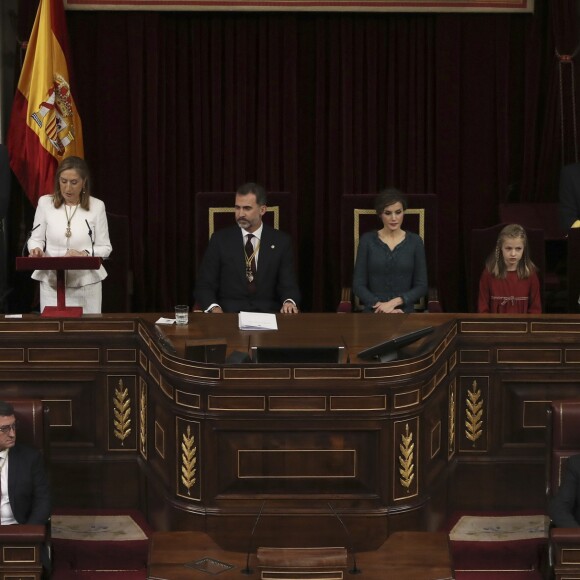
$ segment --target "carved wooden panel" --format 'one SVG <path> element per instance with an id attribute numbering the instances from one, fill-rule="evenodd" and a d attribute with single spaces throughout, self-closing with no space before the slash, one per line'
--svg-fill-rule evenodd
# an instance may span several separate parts
<path id="1" fill-rule="evenodd" d="M 459 451 L 463 453 L 482 453 L 488 451 L 489 444 L 490 414 L 490 382 L 488 376 L 461 376 L 459 388 L 459 420 L 458 425 Z"/>
<path id="2" fill-rule="evenodd" d="M 419 431 L 420 425 L 418 416 L 408 419 L 394 422 L 392 441 L 393 448 L 392 477 L 393 501 L 408 500 L 419 493 L 419 455 L 421 451 L 419 447 L 420 435 Z"/>
<path id="3" fill-rule="evenodd" d="M 201 455 L 202 444 L 200 436 L 200 423 L 179 417 L 176 417 L 176 440 L 178 452 L 176 459 L 176 491 L 177 495 L 187 500 L 196 501 L 201 501 L 201 480 L 203 475 L 202 471 L 203 467 Z"/>
<path id="4" fill-rule="evenodd" d="M 108 422 L 108 451 L 135 451 L 137 447 L 137 441 L 139 421 L 138 420 L 140 399 L 137 395 L 136 380 L 136 375 L 108 375 L 107 380 Z"/>

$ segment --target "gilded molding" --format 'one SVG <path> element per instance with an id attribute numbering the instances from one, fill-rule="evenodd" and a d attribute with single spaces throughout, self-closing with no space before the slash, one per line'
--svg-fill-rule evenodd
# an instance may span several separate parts
<path id="1" fill-rule="evenodd" d="M 449 426 L 448 435 L 448 457 L 452 456 L 455 450 L 456 424 L 456 403 L 455 382 L 454 380 L 450 386 L 449 399 L 449 411 L 448 422 Z"/>
<path id="2" fill-rule="evenodd" d="M 471 441 L 474 447 L 476 442 L 483 434 L 483 407 L 484 401 L 481 395 L 481 391 L 477 384 L 477 380 L 474 380 L 472 384 L 472 390 L 468 390 L 466 404 L 466 419 L 465 424 L 466 428 L 465 433 L 466 438 Z"/>
<path id="3" fill-rule="evenodd" d="M 415 477 L 414 470 L 414 449 L 415 445 L 413 441 L 413 433 L 410 432 L 408 422 L 405 426 L 405 434 L 401 434 L 401 442 L 399 446 L 400 453 L 399 458 L 399 465 L 400 483 L 409 493 L 409 489 Z"/>
<path id="4" fill-rule="evenodd" d="M 147 459 L 147 383 L 140 378 L 140 391 L 139 412 L 140 416 L 139 435 L 139 449 L 142 456 Z"/>
<path id="5" fill-rule="evenodd" d="M 194 444 L 195 442 L 195 438 L 191 433 L 191 428 L 188 424 L 186 431 L 182 434 L 181 451 L 181 482 L 186 489 L 189 496 L 191 495 L 191 489 L 197 481 L 196 477 L 197 469 L 197 448 Z"/>
<path id="6" fill-rule="evenodd" d="M 115 394 L 113 402 L 114 407 L 113 411 L 114 417 L 113 421 L 114 429 L 114 436 L 121 441 L 121 445 L 123 446 L 125 440 L 130 434 L 132 430 L 131 425 L 131 415 L 132 411 L 131 406 L 131 400 L 129 396 L 128 388 L 124 386 L 122 378 L 120 379 L 118 385 L 115 390 Z"/>

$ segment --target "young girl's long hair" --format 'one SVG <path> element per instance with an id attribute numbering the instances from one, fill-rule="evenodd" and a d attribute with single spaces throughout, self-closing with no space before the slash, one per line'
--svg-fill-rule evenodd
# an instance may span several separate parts
<path id="1" fill-rule="evenodd" d="M 537 270 L 535 265 L 530 258 L 528 240 L 526 232 L 524 228 L 517 224 L 511 224 L 504 227 L 499 233 L 494 252 L 491 253 L 486 262 L 486 269 L 495 277 L 501 279 L 505 279 L 507 271 L 507 267 L 503 258 L 502 247 L 506 239 L 514 239 L 523 238 L 523 252 L 522 257 L 517 265 L 516 271 L 519 279 L 524 279 L 529 278 L 531 274 Z"/>

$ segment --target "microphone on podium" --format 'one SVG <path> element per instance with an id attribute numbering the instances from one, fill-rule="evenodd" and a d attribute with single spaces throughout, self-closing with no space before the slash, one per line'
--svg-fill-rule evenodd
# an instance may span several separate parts
<path id="1" fill-rule="evenodd" d="M 27 234 L 21 253 L 22 257 L 24 257 L 26 253 L 27 248 L 27 244 L 32 234 L 41 224 L 38 224 L 32 228 Z"/>
<path id="2" fill-rule="evenodd" d="M 263 500 L 260 509 L 253 526 L 248 542 L 247 555 L 246 560 L 246 564 L 245 568 L 241 570 L 241 573 L 245 575 L 249 575 L 253 573 L 253 570 L 249 567 L 250 555 L 252 546 L 252 542 L 258 522 L 259 522 L 266 500 Z"/>
<path id="3" fill-rule="evenodd" d="M 89 223 L 87 219 L 85 219 L 88 229 L 88 234 L 90 238 L 92 247 L 92 255 L 94 258 L 94 242 L 92 230 Z"/>
<path id="4" fill-rule="evenodd" d="M 350 534 L 347 528 L 342 519 L 330 502 L 327 503 L 329 507 L 342 526 L 346 534 L 350 547 L 350 551 L 352 555 L 353 563 L 352 569 L 348 570 L 349 574 L 354 575 L 361 574 L 362 570 L 357 567 L 356 558 L 356 554 L 354 548 L 354 543 Z"/>

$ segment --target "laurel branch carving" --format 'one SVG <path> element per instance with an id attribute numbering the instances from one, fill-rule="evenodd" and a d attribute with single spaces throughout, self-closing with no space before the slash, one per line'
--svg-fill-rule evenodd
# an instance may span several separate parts
<path id="1" fill-rule="evenodd" d="M 182 449 L 181 458 L 182 463 L 181 470 L 181 482 L 187 490 L 188 495 L 191 495 L 190 490 L 196 482 L 197 449 L 194 445 L 195 439 L 191 432 L 190 426 L 188 424 L 186 432 L 182 436 L 181 451 Z"/>
<path id="2" fill-rule="evenodd" d="M 399 459 L 400 468 L 399 469 L 401 485 L 406 488 L 408 493 L 415 476 L 414 471 L 414 452 L 413 433 L 409 431 L 409 425 L 405 424 L 405 434 L 401 434 L 400 452 Z"/>
<path id="3" fill-rule="evenodd" d="M 114 405 L 114 419 L 113 423 L 114 427 L 114 436 L 121 441 L 121 445 L 123 445 L 125 440 L 131 433 L 131 401 L 128 390 L 124 385 L 121 378 L 117 387 L 115 390 Z"/>
<path id="4" fill-rule="evenodd" d="M 472 386 L 472 390 L 468 390 L 466 405 L 466 416 L 465 427 L 466 425 L 465 435 L 468 440 L 472 441 L 474 448 L 476 441 L 483 435 L 483 406 L 484 402 L 476 380 L 474 380 Z"/>

